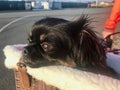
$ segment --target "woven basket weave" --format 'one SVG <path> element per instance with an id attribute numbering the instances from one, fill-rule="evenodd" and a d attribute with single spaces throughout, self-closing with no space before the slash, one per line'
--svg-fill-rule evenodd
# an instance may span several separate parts
<path id="1" fill-rule="evenodd" d="M 59 90 L 59 89 L 53 86 L 45 84 L 43 81 L 37 80 L 35 78 L 31 78 L 33 77 L 31 76 L 26 73 L 26 75 L 27 75 L 29 79 L 30 87 L 28 88 L 24 87 L 24 85 L 22 83 L 22 78 L 19 70 L 15 69 L 14 70 L 15 80 L 16 86 L 16 90 Z"/>
<path id="2" fill-rule="evenodd" d="M 113 38 L 112 49 L 120 49 L 120 34 L 116 36 L 115 36 L 114 40 Z"/>

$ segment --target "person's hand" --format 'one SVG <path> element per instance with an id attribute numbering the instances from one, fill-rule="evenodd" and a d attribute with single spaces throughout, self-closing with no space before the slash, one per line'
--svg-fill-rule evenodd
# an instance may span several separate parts
<path id="1" fill-rule="evenodd" d="M 112 30 L 105 30 L 102 32 L 103 38 L 105 38 L 109 35 L 115 32 Z M 113 39 L 114 36 L 112 34 L 110 38 Z"/>

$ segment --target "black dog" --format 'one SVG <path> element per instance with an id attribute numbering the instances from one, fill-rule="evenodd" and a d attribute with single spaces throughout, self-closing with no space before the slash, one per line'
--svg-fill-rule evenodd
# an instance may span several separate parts
<path id="1" fill-rule="evenodd" d="M 58 18 L 45 18 L 37 22 L 33 25 L 32 30 L 29 34 L 29 39 L 28 37 L 29 42 L 28 46 L 25 47 L 23 51 L 23 60 L 25 63 L 27 65 L 31 67 L 35 68 L 48 65 L 63 65 L 71 67 L 76 67 L 82 70 L 93 71 L 91 72 L 106 74 L 111 75 L 107 73 L 109 73 L 112 71 L 106 64 L 106 55 L 105 51 L 103 47 L 99 41 L 99 39 L 92 29 L 93 29 L 89 24 L 91 23 L 88 17 L 83 15 L 78 20 L 74 21 L 70 21 Z"/>

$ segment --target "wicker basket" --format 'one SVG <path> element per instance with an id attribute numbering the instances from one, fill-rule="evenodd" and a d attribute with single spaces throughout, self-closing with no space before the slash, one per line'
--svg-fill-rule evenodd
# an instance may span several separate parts
<path id="1" fill-rule="evenodd" d="M 116 36 L 115 37 L 113 40 L 112 49 L 120 49 L 120 34 Z"/>
<path id="2" fill-rule="evenodd" d="M 20 69 L 14 69 L 15 80 L 16 86 L 16 90 L 59 90 L 59 89 L 53 86 L 45 84 L 43 81 L 37 80 L 31 76 L 26 73 L 25 69 L 24 69 L 21 67 L 18 68 Z"/>

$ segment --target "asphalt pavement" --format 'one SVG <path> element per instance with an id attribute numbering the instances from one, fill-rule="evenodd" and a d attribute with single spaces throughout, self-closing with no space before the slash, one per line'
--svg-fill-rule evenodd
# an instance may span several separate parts
<path id="1" fill-rule="evenodd" d="M 71 9 L 55 10 L 39 11 L 41 10 L 33 11 L 20 11 L 4 12 L 0 12 L 0 90 L 15 90 L 15 84 L 14 79 L 13 70 L 11 70 L 7 69 L 4 65 L 4 61 L 5 57 L 3 52 L 3 48 L 7 45 L 20 44 L 26 44 L 27 42 L 27 37 L 28 33 L 31 29 L 32 26 L 34 22 L 44 17 L 57 17 L 66 19 L 71 21 L 75 20 L 80 17 L 81 14 L 88 14 L 90 18 L 93 18 L 93 22 L 91 24 L 94 28 L 94 30 L 98 32 L 101 37 L 101 33 L 103 30 L 105 20 L 108 18 L 111 10 L 111 7 L 107 8 L 89 8 Z M 120 23 L 118 23 L 116 30 L 117 31 L 118 31 L 120 27 Z"/>

